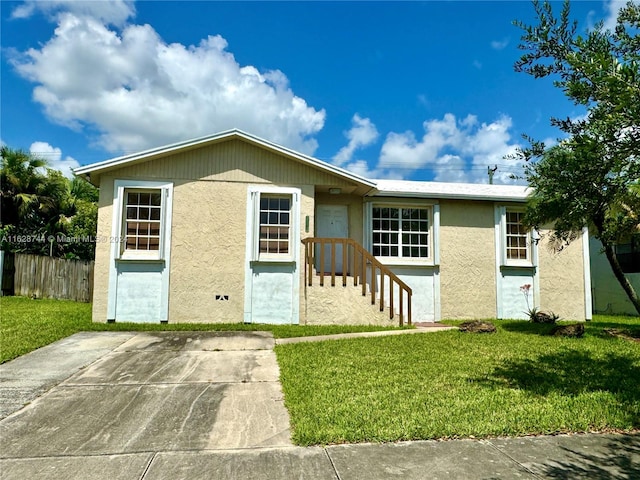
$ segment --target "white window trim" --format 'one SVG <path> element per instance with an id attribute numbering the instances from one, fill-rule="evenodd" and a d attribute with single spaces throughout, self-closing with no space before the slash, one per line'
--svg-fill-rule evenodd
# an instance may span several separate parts
<path id="1" fill-rule="evenodd" d="M 497 255 L 500 260 L 500 265 L 504 267 L 537 267 L 538 261 L 537 246 L 531 229 L 527 233 L 527 254 L 529 258 L 525 260 L 519 259 L 507 259 L 507 237 L 506 226 L 507 222 L 506 217 L 507 212 L 517 212 L 522 213 L 526 210 L 522 207 L 501 205 L 497 207 L 497 214 L 499 217 L 499 234 L 496 240 L 496 246 L 498 250 Z"/>
<path id="2" fill-rule="evenodd" d="M 114 180 L 114 205 L 112 227 L 112 255 L 114 259 L 121 261 L 165 261 L 169 256 L 170 251 L 169 247 L 171 235 L 172 197 L 173 183 L 150 181 L 128 180 Z M 125 189 L 153 189 L 160 190 L 162 195 L 161 206 L 160 243 L 158 250 L 140 251 L 131 251 L 123 250 L 122 245 L 125 240 L 124 222 Z"/>
<path id="3" fill-rule="evenodd" d="M 163 269 L 161 319 L 166 321 L 168 317 L 168 304 L 172 214 L 173 182 L 144 181 L 140 180 L 114 180 L 111 240 L 109 279 L 107 307 L 107 319 L 115 319 L 116 311 L 116 299 L 118 268 L 117 263 L 122 262 L 161 262 L 165 265 Z M 144 257 L 140 256 L 125 258 L 121 257 L 121 245 L 123 230 L 123 217 L 124 193 L 125 189 L 161 189 L 163 193 L 163 210 L 161 214 L 162 221 L 161 228 L 161 245 L 159 251 L 153 251 L 156 255 Z"/>
<path id="4" fill-rule="evenodd" d="M 299 226 L 300 208 L 300 199 L 301 193 L 300 189 L 284 187 L 264 186 L 251 186 L 248 190 L 248 201 L 251 207 L 249 216 L 247 214 L 247 227 L 246 232 L 248 256 L 251 262 L 268 263 L 292 263 L 298 261 L 300 249 L 300 230 Z M 263 194 L 274 195 L 291 195 L 292 199 L 291 204 L 290 219 L 289 252 L 286 254 L 264 253 L 260 253 L 259 241 L 260 213 L 260 196 Z"/>
<path id="5" fill-rule="evenodd" d="M 377 256 L 378 261 L 384 265 L 393 266 L 436 266 L 440 264 L 439 238 L 440 230 L 440 215 L 439 204 L 436 202 L 412 202 L 405 199 L 399 200 L 387 199 L 381 200 L 374 197 L 367 201 L 365 205 L 364 226 L 365 237 L 363 242 L 365 247 L 369 252 L 373 253 L 373 243 L 372 239 L 373 225 L 373 207 L 382 208 L 386 207 L 393 208 L 424 208 L 428 209 L 429 213 L 428 219 L 429 223 L 429 239 L 428 246 L 429 256 L 421 258 L 409 257 L 387 257 Z"/>

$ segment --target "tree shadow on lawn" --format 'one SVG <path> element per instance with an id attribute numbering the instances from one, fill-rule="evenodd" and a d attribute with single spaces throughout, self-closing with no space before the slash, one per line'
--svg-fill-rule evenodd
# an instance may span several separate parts
<path id="1" fill-rule="evenodd" d="M 504 387 L 505 383 L 511 387 L 526 390 L 540 396 L 546 396 L 552 393 L 571 396 L 592 392 L 610 392 L 625 410 L 635 428 L 640 427 L 640 416 L 637 411 L 640 400 L 640 366 L 634 363 L 635 358 L 611 352 L 604 358 L 593 357 L 588 352 L 564 349 L 559 351 L 534 358 L 507 360 L 501 365 L 495 368 L 489 377 L 478 381 Z"/>
<path id="2" fill-rule="evenodd" d="M 640 321 L 637 325 L 628 323 L 606 322 L 584 322 L 586 334 L 606 339 L 611 339 L 615 337 L 607 331 L 616 331 L 621 332 L 633 338 L 640 338 Z M 499 324 L 502 329 L 510 332 L 517 333 L 534 334 L 544 336 L 549 335 L 552 329 L 558 325 L 566 325 L 580 322 L 561 321 L 556 324 L 551 324 L 533 323 L 528 321 L 518 320 L 512 321 L 504 321 Z"/>
<path id="3" fill-rule="evenodd" d="M 537 465 L 536 473 L 541 473 L 545 478 L 560 479 L 574 479 L 579 478 L 599 480 L 630 479 L 640 478 L 640 435 L 622 435 L 617 438 L 613 437 L 600 448 L 596 447 L 597 452 L 576 451 L 569 447 L 561 445 L 559 448 L 564 459 L 559 461 L 553 461 L 543 465 Z"/>
<path id="4" fill-rule="evenodd" d="M 557 325 L 553 324 L 533 323 L 526 320 L 505 320 L 497 324 L 503 329 L 510 332 L 519 333 L 524 333 L 540 335 L 548 335 L 550 331 Z"/>

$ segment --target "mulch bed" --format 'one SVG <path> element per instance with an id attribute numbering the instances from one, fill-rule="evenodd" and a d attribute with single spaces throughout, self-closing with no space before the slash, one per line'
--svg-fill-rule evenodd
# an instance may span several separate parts
<path id="1" fill-rule="evenodd" d="M 613 336 L 636 342 L 640 342 L 640 333 L 636 333 L 633 335 L 631 335 L 627 332 L 617 329 L 605 329 L 604 331 L 609 334 Z"/>

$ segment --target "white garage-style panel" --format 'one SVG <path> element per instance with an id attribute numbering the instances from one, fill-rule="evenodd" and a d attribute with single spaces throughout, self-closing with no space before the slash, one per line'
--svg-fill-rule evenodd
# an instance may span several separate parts
<path id="1" fill-rule="evenodd" d="M 164 264 L 156 263 L 120 262 L 117 268 L 117 286 L 115 318 L 119 321 L 134 322 L 160 322 L 162 318 L 162 284 Z"/>

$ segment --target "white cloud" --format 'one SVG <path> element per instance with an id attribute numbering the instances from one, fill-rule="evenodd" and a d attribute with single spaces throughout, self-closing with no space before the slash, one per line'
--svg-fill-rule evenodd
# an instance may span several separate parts
<path id="1" fill-rule="evenodd" d="M 49 167 L 61 171 L 66 177 L 71 178 L 73 177 L 72 169 L 80 166 L 78 161 L 69 156 L 62 158 L 62 152 L 60 148 L 54 147 L 45 142 L 37 141 L 32 143 L 29 150 L 31 154 L 48 162 Z"/>
<path id="2" fill-rule="evenodd" d="M 499 165 L 494 178 L 494 183 L 513 183 L 510 174 L 521 174 L 521 167 L 518 161 L 503 158 L 515 153 L 519 145 L 511 140 L 510 130 L 512 123 L 508 116 L 503 116 L 491 123 L 479 123 L 477 117 L 470 115 L 458 121 L 453 114 L 448 113 L 441 119 L 428 120 L 423 123 L 424 135 L 418 140 L 413 132 L 396 133 L 392 132 L 388 134 L 382 147 L 377 169 L 387 171 L 401 171 L 406 178 L 416 171 L 423 169 L 435 171 L 435 181 L 487 182 L 487 166 Z"/>
<path id="3" fill-rule="evenodd" d="M 495 40 L 491 42 L 491 47 L 495 50 L 502 50 L 508 46 L 509 42 L 509 38 L 504 38 L 501 40 Z"/>
<path id="4" fill-rule="evenodd" d="M 378 132 L 375 126 L 369 118 L 362 118 L 356 113 L 352 119 L 352 128 L 344 134 L 349 141 L 347 145 L 339 150 L 337 154 L 333 158 L 333 163 L 340 166 L 350 161 L 355 151 L 358 149 L 369 145 L 376 141 L 378 137 Z"/>
<path id="5" fill-rule="evenodd" d="M 604 6 L 606 14 L 603 20 L 603 27 L 611 31 L 614 31 L 616 26 L 618 13 L 626 4 L 628 0 L 613 0 L 609 1 L 604 1 Z"/>
<path id="6" fill-rule="evenodd" d="M 75 9 L 66 4 L 70 11 L 58 13 L 56 17 L 58 24 L 53 37 L 39 48 L 34 48 L 13 57 L 11 61 L 21 75 L 35 84 L 33 99 L 42 105 L 51 121 L 79 130 L 85 128 L 100 132 L 96 142 L 111 152 L 130 152 L 234 128 L 244 129 L 262 137 L 308 154 L 313 154 L 318 144 L 313 136 L 324 127 L 325 111 L 312 108 L 292 91 L 285 74 L 277 70 L 262 72 L 250 65 L 240 66 L 227 48 L 227 41 L 218 35 L 205 38 L 197 45 L 186 46 L 181 44 L 164 42 L 150 25 L 127 25 L 121 30 L 107 27 L 101 17 L 75 14 Z"/>
<path id="7" fill-rule="evenodd" d="M 135 14 L 135 8 L 132 1 L 124 0 L 112 0 L 108 1 L 102 0 L 27 0 L 12 11 L 11 17 L 15 19 L 28 18 L 40 11 L 54 20 L 61 12 L 71 12 L 78 16 L 88 16 L 99 20 L 106 24 L 123 25 L 127 20 Z"/>
<path id="8" fill-rule="evenodd" d="M 603 23 L 603 28 L 614 32 L 616 26 L 619 10 L 625 6 L 628 0 L 604 0 L 602 3 L 602 8 L 604 12 L 604 15 L 601 19 Z M 593 29 L 597 19 L 601 18 L 601 12 L 597 12 L 592 10 L 588 12 L 587 21 L 587 26 L 589 29 Z M 640 0 L 632 0 L 633 4 L 640 5 Z"/>

